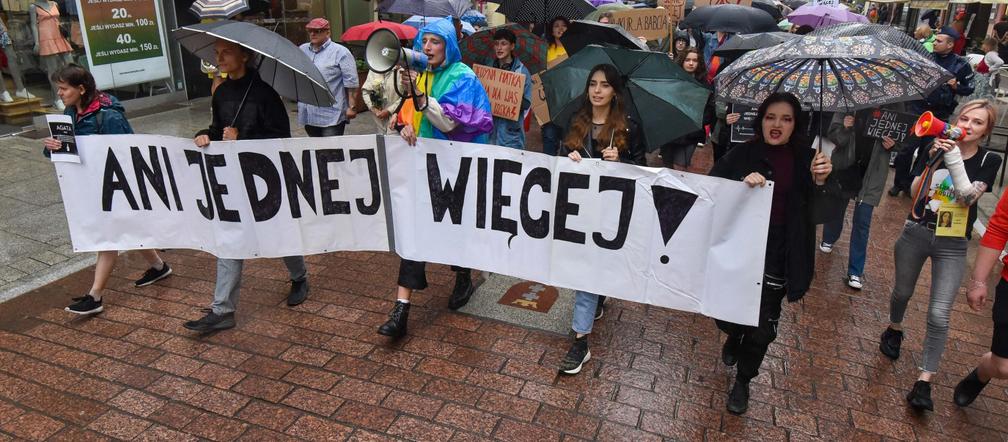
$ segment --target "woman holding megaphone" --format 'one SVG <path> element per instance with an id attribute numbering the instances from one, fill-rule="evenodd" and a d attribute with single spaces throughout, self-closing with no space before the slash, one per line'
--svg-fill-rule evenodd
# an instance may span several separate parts
<path id="1" fill-rule="evenodd" d="M 414 41 L 413 51 L 423 52 L 427 59 L 427 69 L 420 73 L 402 70 L 399 76 L 402 88 L 412 94 L 400 115 L 395 128 L 409 145 L 415 145 L 419 137 L 468 142 L 486 143 L 493 126 L 490 102 L 485 90 L 471 69 L 462 62 L 454 25 L 450 17 L 433 22 L 422 28 Z M 397 300 L 387 322 L 379 327 L 378 333 L 396 338 L 406 335 L 411 293 L 426 288 L 425 263 L 401 259 L 396 296 Z M 469 269 L 453 266 L 456 275 L 455 286 L 449 299 L 449 308 L 455 310 L 466 304 L 474 291 Z"/>
<path id="2" fill-rule="evenodd" d="M 988 100 L 975 100 L 965 104 L 952 125 L 943 129 L 944 122 L 922 118 L 937 134 L 960 139 L 936 138 L 929 151 L 932 159 L 926 167 L 917 171 L 913 184 L 915 203 L 894 249 L 895 269 L 894 286 L 890 301 L 890 324 L 881 336 L 880 351 L 891 359 L 898 359 L 904 334 L 902 322 L 925 260 L 931 258 L 931 290 L 919 377 L 906 397 L 910 406 L 917 410 L 933 410 L 930 381 L 936 372 L 947 340 L 951 311 L 966 269 L 967 248 L 973 224 L 977 217 L 976 202 L 983 193 L 991 190 L 1002 159 L 980 147 L 980 143 L 993 129 L 997 111 Z M 951 222 L 939 224 L 938 213 L 951 214 Z"/>

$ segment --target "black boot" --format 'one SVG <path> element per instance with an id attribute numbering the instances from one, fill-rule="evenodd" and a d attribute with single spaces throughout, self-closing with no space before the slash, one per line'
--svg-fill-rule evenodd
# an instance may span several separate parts
<path id="1" fill-rule="evenodd" d="M 895 330 L 890 327 L 889 326 L 881 336 L 879 347 L 881 352 L 886 356 L 894 360 L 898 359 L 900 355 L 901 343 L 903 339 L 903 331 Z"/>
<path id="2" fill-rule="evenodd" d="M 907 394 L 906 399 L 909 405 L 917 411 L 922 411 L 924 410 L 933 411 L 933 402 L 931 396 L 931 387 L 930 382 L 919 380 L 915 382 L 915 383 L 911 391 Z"/>
<path id="3" fill-rule="evenodd" d="M 722 349 L 721 355 L 723 363 L 727 366 L 734 366 L 737 362 L 737 352 L 738 348 L 741 343 L 742 338 L 728 335 Z"/>
<path id="4" fill-rule="evenodd" d="M 382 335 L 398 338 L 404 336 L 407 331 L 407 326 L 410 304 L 399 301 L 398 300 L 389 315 L 389 320 L 378 328 L 378 333 Z"/>
<path id="5" fill-rule="evenodd" d="M 299 281 L 291 281 L 291 286 L 287 300 L 287 306 L 296 306 L 301 304 L 307 299 L 309 290 L 307 279 L 303 279 Z"/>
<path id="6" fill-rule="evenodd" d="M 475 289 L 472 283 L 469 272 L 456 272 L 456 278 L 455 285 L 448 302 L 448 308 L 452 310 L 456 310 L 467 304 L 471 297 Z"/>
<path id="7" fill-rule="evenodd" d="M 732 389 L 729 393 L 726 403 L 726 408 L 730 413 L 738 415 L 745 414 L 748 408 L 749 392 L 749 382 L 744 382 L 740 380 L 736 379 L 735 383 Z"/>
<path id="8" fill-rule="evenodd" d="M 958 406 L 963 407 L 969 406 L 979 395 L 988 383 L 980 381 L 976 368 L 972 372 L 960 381 L 955 388 L 954 393 L 954 401 Z"/>

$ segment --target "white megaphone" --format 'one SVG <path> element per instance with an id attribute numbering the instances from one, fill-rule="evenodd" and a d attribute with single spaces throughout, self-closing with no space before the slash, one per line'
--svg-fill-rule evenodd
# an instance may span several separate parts
<path id="1" fill-rule="evenodd" d="M 398 36 L 393 32 L 387 29 L 378 29 L 369 36 L 365 48 L 365 61 L 369 69 L 378 73 L 386 73 L 401 63 L 416 71 L 425 71 L 428 66 L 428 58 L 425 54 L 402 47 Z"/>

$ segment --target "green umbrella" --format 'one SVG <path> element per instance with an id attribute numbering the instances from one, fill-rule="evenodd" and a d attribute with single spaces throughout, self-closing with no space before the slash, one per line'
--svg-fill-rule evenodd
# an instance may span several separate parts
<path id="1" fill-rule="evenodd" d="M 670 59 L 666 53 L 641 51 L 589 45 L 566 60 L 541 74 L 546 99 L 552 121 L 564 127 L 575 111 L 587 102 L 583 94 L 589 73 L 597 64 L 613 64 L 624 77 L 629 97 L 619 97 L 627 101 L 626 109 L 633 119 L 640 124 L 647 150 L 654 150 L 680 136 L 703 129 L 703 114 L 710 91 L 695 80 Z"/>
<path id="2" fill-rule="evenodd" d="M 587 15 L 584 20 L 594 21 L 598 21 L 598 19 L 603 13 L 608 12 L 614 12 L 622 10 L 633 9 L 633 7 L 622 3 L 610 3 L 599 6 L 592 12 Z"/>

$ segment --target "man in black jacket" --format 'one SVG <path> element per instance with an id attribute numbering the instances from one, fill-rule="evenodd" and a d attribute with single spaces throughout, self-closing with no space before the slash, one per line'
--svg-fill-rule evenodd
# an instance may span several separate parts
<path id="1" fill-rule="evenodd" d="M 210 141 L 225 141 L 251 139 L 290 138 L 290 125 L 286 108 L 277 92 L 260 78 L 258 72 L 250 66 L 255 56 L 250 50 L 232 42 L 218 40 L 215 46 L 218 69 L 228 73 L 228 78 L 215 91 L 212 98 L 212 122 L 208 129 L 199 131 L 194 138 L 195 145 L 202 148 L 209 145 Z M 187 329 L 202 332 L 227 329 L 235 326 L 234 314 L 239 294 L 243 260 L 218 258 L 216 284 L 213 303 L 204 317 L 184 324 Z M 307 273 L 303 255 L 282 258 L 290 273 L 291 287 L 287 300 L 289 306 L 300 305 L 308 296 Z M 229 221 L 229 214 L 222 210 L 219 216 L 221 221 Z"/>

